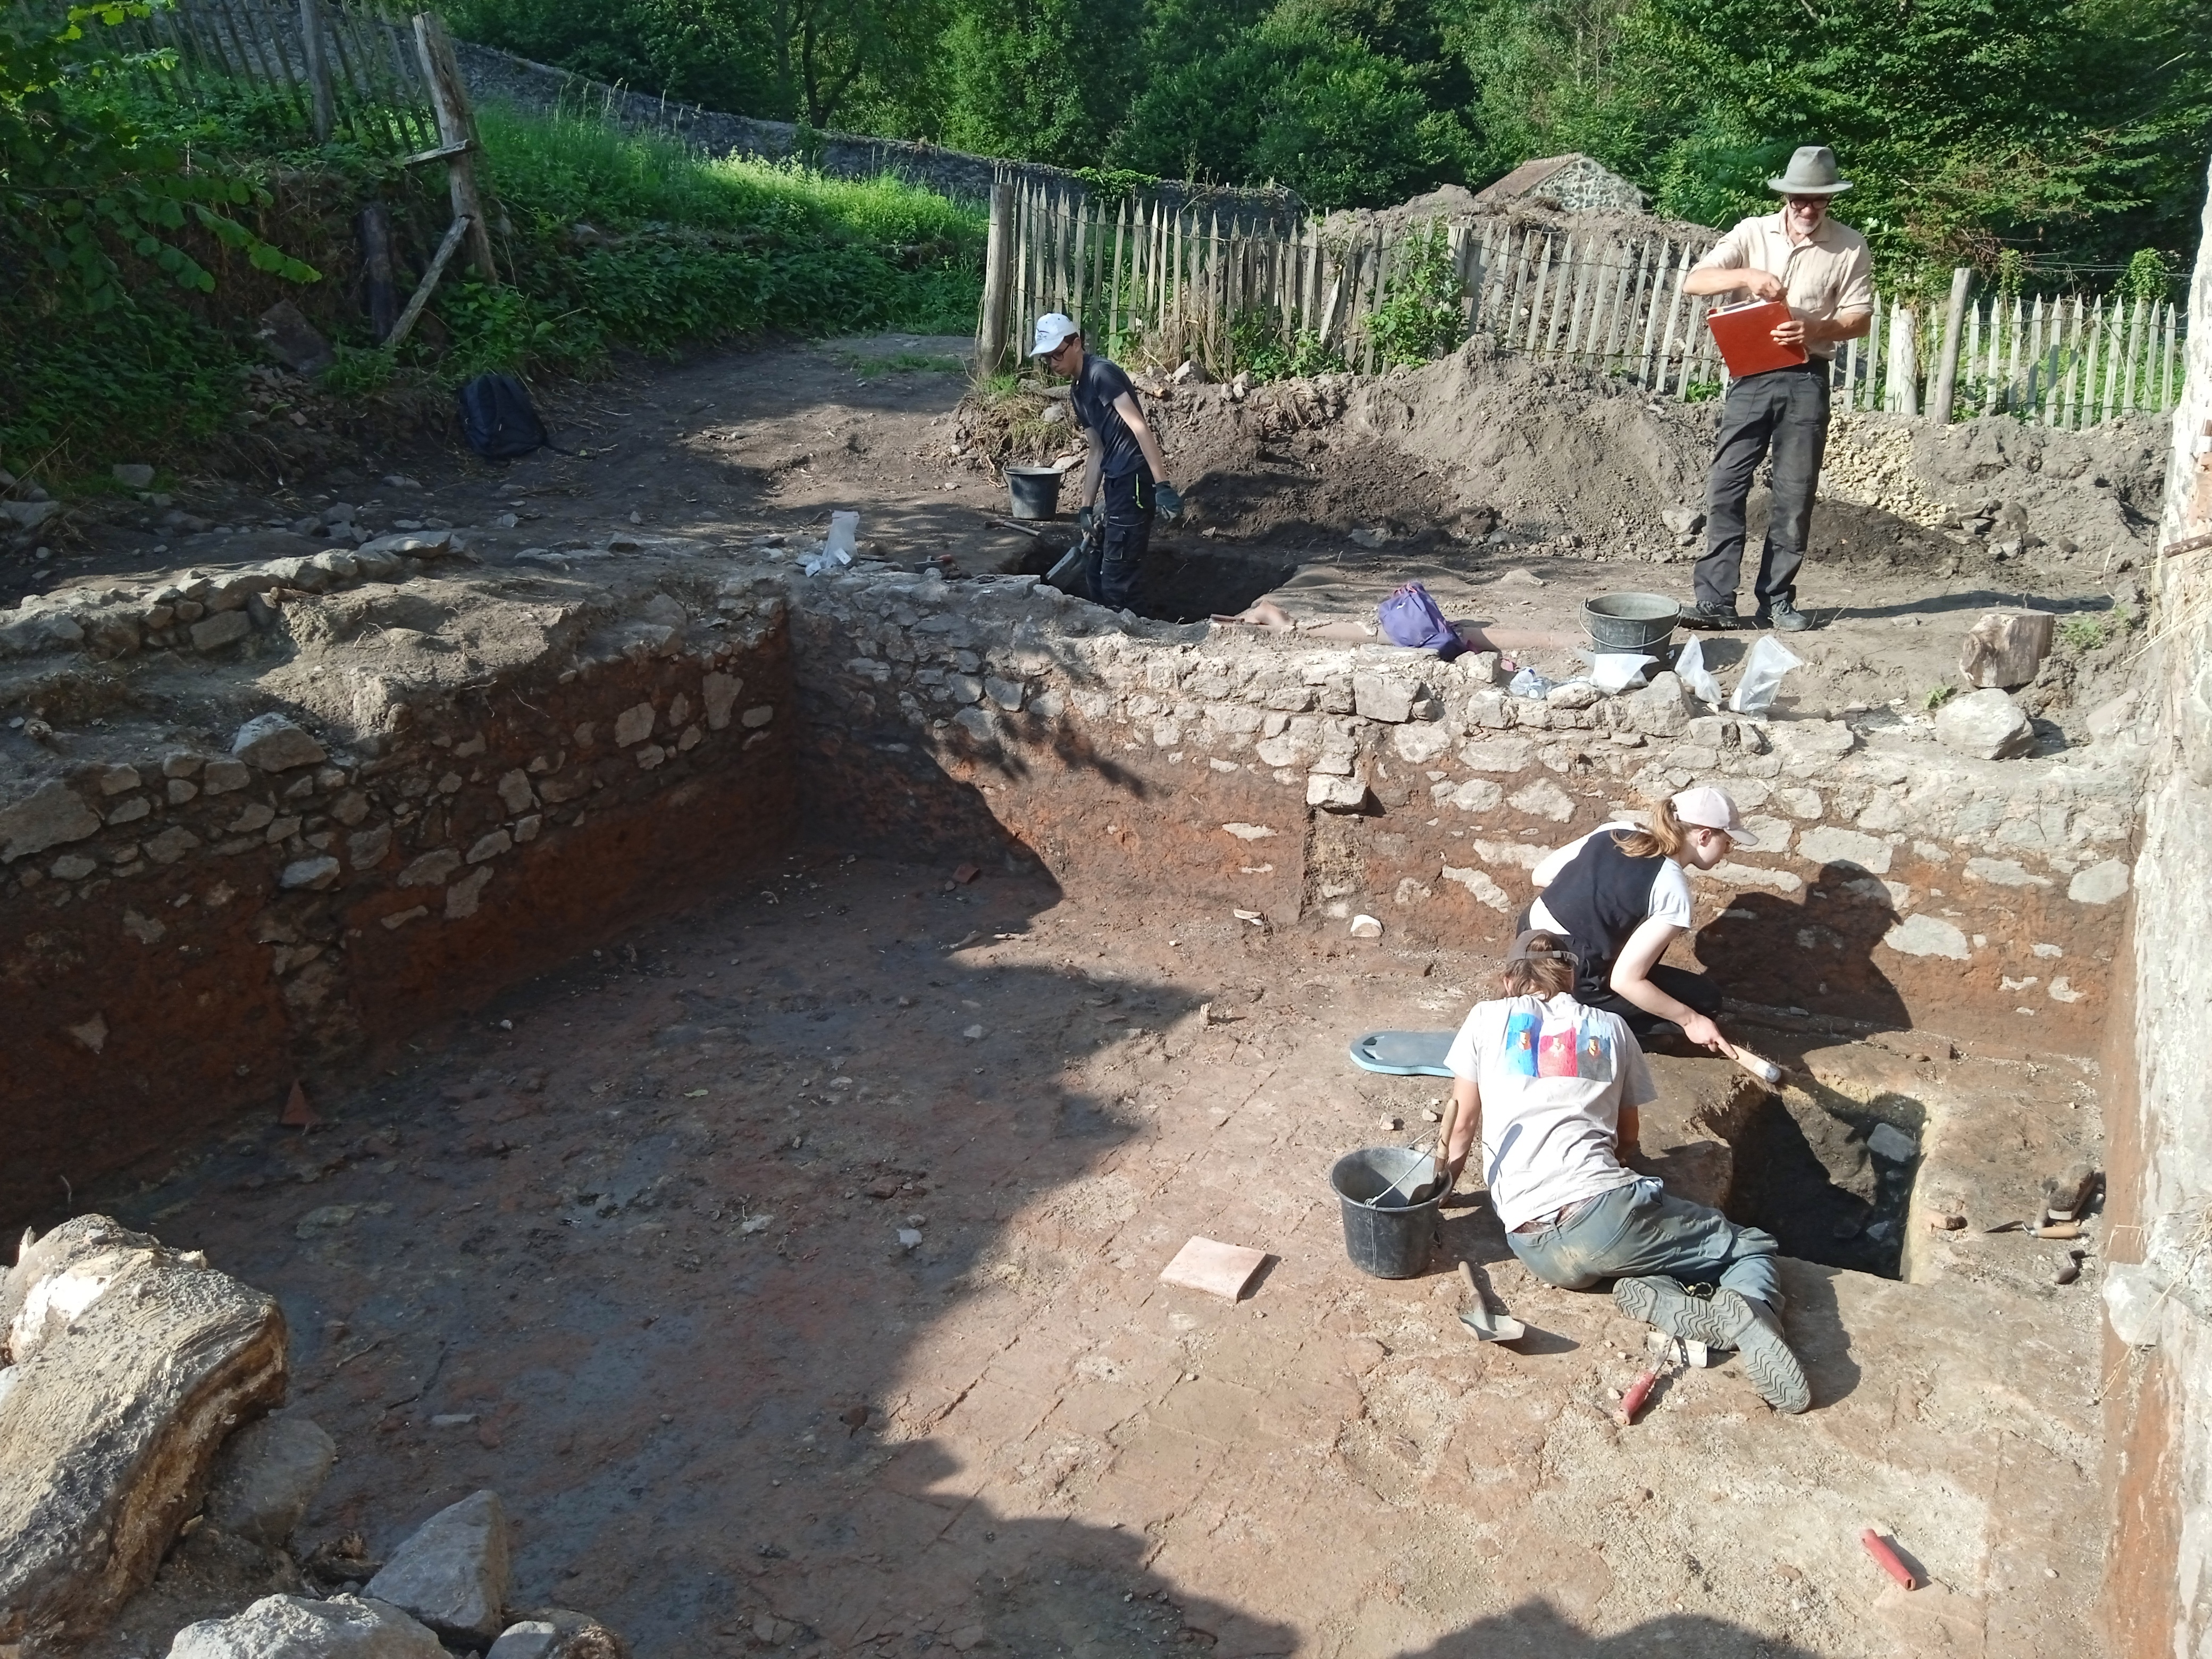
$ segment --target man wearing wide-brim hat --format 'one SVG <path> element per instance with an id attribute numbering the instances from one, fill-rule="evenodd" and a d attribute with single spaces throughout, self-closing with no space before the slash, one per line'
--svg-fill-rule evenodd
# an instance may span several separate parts
<path id="1" fill-rule="evenodd" d="M 1693 268 L 1683 286 L 1689 294 L 1787 301 L 1791 315 L 1772 331 L 1777 343 L 1802 348 L 1807 362 L 1735 379 L 1729 386 L 1706 494 L 1706 550 L 1695 568 L 1695 602 L 1683 619 L 1692 628 L 1728 629 L 1741 623 L 1735 603 L 1746 538 L 1746 506 L 1754 472 L 1771 453 L 1771 504 L 1757 580 L 1753 623 L 1795 632 L 1810 624 L 1796 604 L 1796 582 L 1805 553 L 1829 420 L 1832 357 L 1838 343 L 1867 334 L 1874 307 L 1869 254 L 1864 237 L 1828 216 L 1831 198 L 1850 189 L 1830 148 L 1804 145 L 1769 186 L 1784 198 L 1781 211 L 1739 222 Z"/>

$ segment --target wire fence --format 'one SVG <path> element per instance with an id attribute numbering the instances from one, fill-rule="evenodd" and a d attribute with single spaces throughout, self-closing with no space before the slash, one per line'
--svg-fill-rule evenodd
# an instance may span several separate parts
<path id="1" fill-rule="evenodd" d="M 1312 219 L 1231 226 L 1218 214 L 1133 198 L 1111 203 L 1024 179 L 995 191 L 979 351 L 988 364 L 1005 362 L 1025 321 L 1052 309 L 1073 315 L 1110 354 L 1167 364 L 1194 360 L 1216 379 L 1257 367 L 1296 372 L 1336 367 L 1372 372 L 1390 358 L 1398 301 L 1456 315 L 1429 338 L 1433 351 L 1480 331 L 1511 352 L 1622 377 L 1655 394 L 1693 401 L 1724 392 L 1729 378 L 1705 319 L 1719 300 L 1686 293 L 1686 279 L 1713 236 L 1462 221 L 1332 237 Z M 1838 349 L 1833 385 L 1844 407 L 1920 415 L 1948 384 L 1951 417 L 2000 412 L 2068 428 L 2171 409 L 2179 391 L 2185 345 L 2182 317 L 2172 303 L 2079 295 L 2030 301 L 1999 295 L 1967 303 L 1961 277 L 1959 309 L 1924 322 L 1917 303 L 1879 294 L 1869 335 Z"/>

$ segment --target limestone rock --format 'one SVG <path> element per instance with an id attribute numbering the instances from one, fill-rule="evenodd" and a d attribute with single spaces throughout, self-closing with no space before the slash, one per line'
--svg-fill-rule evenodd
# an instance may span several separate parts
<path id="1" fill-rule="evenodd" d="M 2014 689 L 2031 683 L 2051 647 L 2056 617 L 2048 612 L 1990 611 L 1979 617 L 1962 643 L 1959 670 L 1969 684 L 1979 688 Z"/>
<path id="2" fill-rule="evenodd" d="M 15 860 L 92 836 L 102 826 L 100 817 L 76 794 L 58 780 L 46 783 L 26 799 L 0 811 L 0 863 L 12 863 Z"/>
<path id="3" fill-rule="evenodd" d="M 367 1593 L 406 1611 L 448 1639 L 481 1646 L 495 1641 L 504 1627 L 503 1604 L 510 1577 L 507 1516 L 496 1493 L 483 1489 L 433 1516 L 399 1547 L 367 1587 Z"/>
<path id="4" fill-rule="evenodd" d="M 1663 672 L 1653 677 L 1645 687 L 1630 693 L 1623 699 L 1628 713 L 1629 729 L 1649 736 L 1670 737 L 1681 735 L 1692 717 L 1692 704 L 1682 680 L 1672 672 Z"/>
<path id="5" fill-rule="evenodd" d="M 190 626 L 190 636 L 195 649 L 203 652 L 216 650 L 241 640 L 252 631 L 252 623 L 246 613 L 240 609 L 221 611 Z"/>
<path id="6" fill-rule="evenodd" d="M 317 739 L 283 714 L 272 712 L 257 717 L 240 727 L 233 740 L 232 757 L 266 772 L 276 773 L 324 761 L 327 752 Z"/>
<path id="7" fill-rule="evenodd" d="M 546 1608 L 534 1611 L 508 1628 L 493 1647 L 487 1659 L 628 1659 L 628 1647 L 618 1636 L 589 1615 L 562 1608 Z"/>
<path id="8" fill-rule="evenodd" d="M 263 1419 L 234 1433 L 225 1444 L 217 1461 L 204 1511 L 211 1526 L 270 1547 L 282 1547 L 290 1537 L 336 1460 L 336 1443 L 319 1425 L 304 1417 L 275 1416 Z"/>
<path id="9" fill-rule="evenodd" d="M 195 1623 L 179 1632 L 169 1650 L 169 1659 L 447 1659 L 445 1650 L 430 1631 L 399 1609 L 376 1600 L 341 1595 L 323 1601 L 291 1595 L 264 1597 L 233 1617 Z"/>
<path id="10" fill-rule="evenodd" d="M 15 1382 L 0 1402 L 0 1651 L 12 1644 L 68 1645 L 96 1634 L 131 1593 L 145 1585 L 199 1498 L 227 1425 L 280 1404 L 285 1389 L 285 1323 L 274 1299 L 100 1215 L 77 1216 L 27 1248 L 0 1291 Z"/>
<path id="11" fill-rule="evenodd" d="M 1306 799 L 1309 805 L 1340 812 L 1358 811 L 1364 805 L 1369 793 L 1365 780 L 1357 775 L 1340 776 L 1316 772 L 1309 776 Z"/>
<path id="12" fill-rule="evenodd" d="M 319 374 L 334 364 L 336 356 L 328 341 L 316 330 L 292 301 L 282 300 L 260 314 L 259 337 L 273 356 L 296 373 L 310 375 Z"/>
<path id="13" fill-rule="evenodd" d="M 116 463 L 111 466 L 111 477 L 130 489 L 142 490 L 149 488 L 154 479 L 155 469 L 152 465 L 140 463 Z"/>
<path id="14" fill-rule="evenodd" d="M 1394 724 L 1404 723 L 1411 719 L 1418 687 L 1380 674 L 1362 672 L 1352 676 L 1353 709 L 1363 718 Z"/>
<path id="15" fill-rule="evenodd" d="M 453 535 L 448 530 L 392 533 L 364 542 L 351 556 L 356 562 L 365 565 L 373 562 L 380 568 L 386 561 L 404 556 L 424 559 L 436 558 L 452 550 Z"/>
<path id="16" fill-rule="evenodd" d="M 1944 704 L 1936 714 L 1936 730 L 1938 739 L 1954 750 L 1982 759 L 2002 759 L 2023 754 L 2034 745 L 2033 723 L 2004 690 L 1991 688 L 1957 696 Z"/>

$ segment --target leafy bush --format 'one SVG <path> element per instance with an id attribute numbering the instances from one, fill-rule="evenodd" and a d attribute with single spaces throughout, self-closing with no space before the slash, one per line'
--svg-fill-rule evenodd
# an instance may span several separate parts
<path id="1" fill-rule="evenodd" d="M 1419 365 L 1455 349 L 1464 334 L 1465 293 L 1451 253 L 1448 230 L 1440 223 L 1431 222 L 1425 230 L 1401 241 L 1382 299 L 1368 320 L 1368 332 L 1383 363 L 1396 366 Z"/>
<path id="2" fill-rule="evenodd" d="M 1236 367 L 1250 373 L 1255 381 L 1263 383 L 1287 378 L 1299 378 L 1346 371 L 1344 359 L 1312 329 L 1300 330 L 1288 343 L 1282 340 L 1275 318 L 1266 313 L 1255 310 L 1238 317 L 1231 334 Z"/>

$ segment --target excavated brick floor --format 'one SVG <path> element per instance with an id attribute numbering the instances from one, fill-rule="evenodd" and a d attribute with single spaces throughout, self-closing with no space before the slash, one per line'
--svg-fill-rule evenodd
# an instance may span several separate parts
<path id="1" fill-rule="evenodd" d="M 808 856 L 416 1039 L 299 1131 L 249 1123 L 143 1187 L 98 1201 L 279 1295 L 294 1328 L 295 1401 L 337 1436 L 342 1461 L 301 1534 L 305 1547 L 357 1530 L 379 1556 L 435 1508 L 489 1485 L 516 1516 L 518 1603 L 588 1608 L 655 1656 L 750 1652 L 1501 1656 L 2090 1655 L 2100 1549 L 2094 1273 L 2060 1291 L 2033 1241 L 1984 1232 L 2049 1145 L 2094 1133 L 2082 1070 L 1763 1031 L 1778 1055 L 1843 1087 L 1911 1087 L 1954 1112 L 1954 1146 L 2009 1126 L 2012 1157 L 1936 1172 L 1978 1215 L 1915 1284 L 1795 1263 L 1786 1274 L 1816 1406 L 1797 1419 L 1770 1414 L 1732 1367 L 1680 1376 L 1635 1428 L 1613 1426 L 1613 1395 L 1644 1364 L 1643 1333 L 1601 1296 L 1549 1291 L 1521 1272 L 1478 1196 L 1449 1210 L 1429 1274 L 1396 1284 L 1361 1278 L 1346 1262 L 1326 1170 L 1347 1148 L 1412 1138 L 1441 1085 L 1354 1073 L 1345 1042 L 1376 1025 L 1450 1025 L 1482 990 L 1479 962 L 1342 939 L 1340 922 L 1274 933 L 1178 908 L 1173 892 L 1061 891 L 1049 879 Z M 1158 1282 L 1168 1257 L 1199 1232 L 1271 1253 L 1256 1288 L 1234 1306 Z M 1477 1346 L 1458 1323 L 1461 1258 L 1536 1333 L 1518 1352 Z M 1865 1525 L 1892 1533 L 1935 1582 L 1911 1595 L 1887 1584 L 1857 1542 Z"/>

